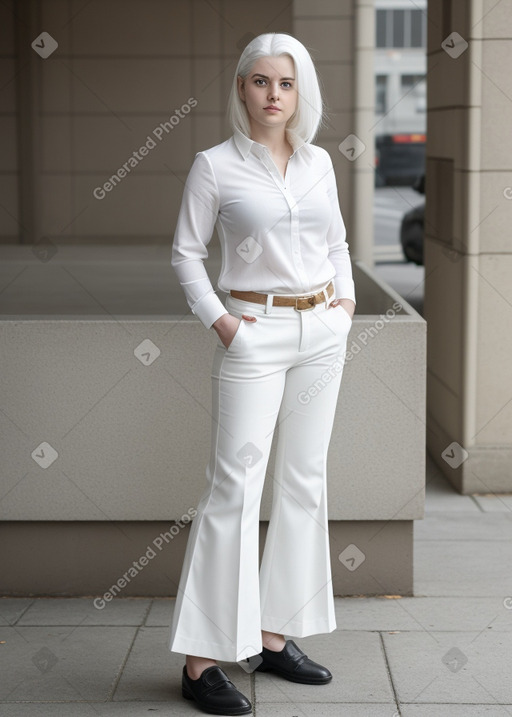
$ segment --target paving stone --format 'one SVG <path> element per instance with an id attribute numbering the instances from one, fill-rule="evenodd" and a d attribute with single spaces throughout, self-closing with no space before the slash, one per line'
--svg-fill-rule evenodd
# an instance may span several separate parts
<path id="1" fill-rule="evenodd" d="M 512 494 L 491 494 L 487 495 L 474 495 L 473 498 L 480 508 L 485 512 L 500 512 L 512 514 Z"/>
<path id="2" fill-rule="evenodd" d="M 409 610 L 404 609 L 402 602 L 405 598 L 397 598 L 393 599 L 382 597 L 346 597 L 344 598 L 335 598 L 335 609 L 336 621 L 338 630 L 351 630 L 376 631 L 400 629 L 407 630 L 419 629 L 418 624 L 411 615 Z"/>
<path id="3" fill-rule="evenodd" d="M 310 703 L 334 703 L 343 705 L 347 703 L 393 703 L 394 698 L 388 677 L 381 641 L 378 633 L 364 632 L 334 632 L 301 638 L 292 638 L 301 649 L 313 660 L 328 667 L 333 675 L 333 680 L 326 685 L 314 686 L 293 683 L 271 672 L 263 673 L 255 672 L 257 704 L 287 702 L 292 705 L 308 705 L 301 708 L 307 713 Z"/>
<path id="4" fill-rule="evenodd" d="M 11 625 L 15 624 L 32 603 L 35 598 L 18 598 L 0 597 L 0 625 Z"/>
<path id="5" fill-rule="evenodd" d="M 362 704 L 350 703 L 337 704 L 321 703 L 309 703 L 306 705 L 295 706 L 291 703 L 280 703 L 260 704 L 256 702 L 256 713 L 258 717 L 305 717 L 399 717 L 395 703 Z"/>
<path id="6" fill-rule="evenodd" d="M 501 597 L 427 597 L 406 597 L 390 599 L 374 597 L 335 598 L 335 607 L 338 630 L 372 630 L 381 631 L 404 630 L 446 630 L 450 631 L 457 630 L 479 631 L 488 627 L 495 631 L 512 631 L 512 600 L 506 602 Z"/>
<path id="7" fill-rule="evenodd" d="M 191 705 L 185 704 L 185 700 L 181 699 L 181 703 L 171 702 L 140 702 L 134 703 L 106 702 L 68 703 L 64 704 L 40 703 L 31 703 L 0 705 L 0 715 L 7 717 L 152 717 L 190 717 L 203 714 Z"/>
<path id="8" fill-rule="evenodd" d="M 145 626 L 168 626 L 170 629 L 175 604 L 177 599 L 173 598 L 154 598 L 145 622 Z"/>
<path id="9" fill-rule="evenodd" d="M 182 670 L 186 657 L 180 653 L 172 652 L 168 649 L 169 633 L 168 628 L 158 627 L 142 627 L 138 632 L 114 696 L 114 701 L 139 700 L 149 701 L 153 700 L 167 702 L 171 700 L 180 705 L 184 700 L 181 694 L 181 680 Z M 218 659 L 218 663 L 240 690 L 250 698 L 251 690 L 251 675 L 235 662 L 225 662 Z"/>
<path id="10" fill-rule="evenodd" d="M 136 631 L 136 627 L 64 626 L 17 626 L 4 628 L 2 632 L 2 656 L 2 680 L 0 684 L 0 701 L 38 701 L 51 700 L 55 701 L 100 700 L 108 699 Z"/>
<path id="11" fill-rule="evenodd" d="M 415 632 L 384 633 L 383 638 L 393 680 L 399 701 L 409 703 L 470 704 L 474 703 L 491 704 L 512 704 L 512 633 L 468 632 L 446 632 L 433 631 L 421 633 Z"/>
<path id="12" fill-rule="evenodd" d="M 480 513 L 481 509 L 475 502 L 471 496 L 464 496 L 460 494 L 450 485 L 446 479 L 435 479 L 427 478 L 425 497 L 425 513 L 428 514 L 434 512 L 470 512 L 474 514 Z"/>
<path id="13" fill-rule="evenodd" d="M 512 599 L 505 601 L 503 597 L 459 597 L 403 598 L 400 603 L 416 621 L 416 629 L 443 631 L 462 631 L 479 632 L 483 630 L 489 630 L 493 632 L 512 632 Z"/>
<path id="14" fill-rule="evenodd" d="M 461 512 L 481 513 L 481 509 L 475 502 L 472 496 L 464 496 L 460 494 L 440 470 L 428 451 L 427 450 L 426 461 L 425 504 L 425 513 L 428 514 L 432 512 Z"/>
<path id="15" fill-rule="evenodd" d="M 32 604 L 19 620 L 17 625 L 141 625 L 151 605 L 151 598 L 124 598 L 106 602 L 103 608 L 99 609 L 94 604 L 95 597 L 79 597 L 75 598 L 37 598 L 33 600 Z"/>
<path id="16" fill-rule="evenodd" d="M 512 716 L 512 710 L 498 705 L 487 705 L 483 704 L 471 705 L 449 705 L 445 704 L 427 705 L 417 705 L 401 704 L 401 713 L 402 717 L 506 717 L 507 714 Z"/>
<path id="17" fill-rule="evenodd" d="M 257 717 L 398 717 L 382 644 L 383 640 L 403 717 L 512 717 L 512 495 L 460 496 L 429 458 L 427 465 L 427 503 L 425 520 L 415 521 L 415 596 L 392 599 L 381 597 L 335 598 L 337 631 L 293 640 L 313 659 L 328 666 L 335 676 L 332 683 L 318 687 L 291 683 L 272 673 L 247 673 L 237 662 L 218 662 L 235 683 L 252 700 L 251 681 L 255 688 Z M 181 673 L 185 656 L 167 650 L 175 598 L 117 598 L 100 611 L 93 606 L 93 598 L 5 598 L 0 599 L 0 618 L 3 661 L 0 695 L 0 715 L 11 717 L 145 717 L 149 714 L 178 717 L 200 714 L 197 707 L 181 696 Z"/>
<path id="18" fill-rule="evenodd" d="M 480 514 L 476 520 L 474 513 L 458 512 L 428 513 L 423 520 L 414 521 L 414 541 L 429 540 L 507 540 L 512 541 L 512 512 L 496 514 L 486 513 Z"/>
<path id="19" fill-rule="evenodd" d="M 512 542 L 502 541 L 459 541 L 425 540 L 416 542 L 414 546 L 414 576 L 415 594 L 419 596 L 446 596 L 450 595 L 473 596 L 499 596 L 504 597 L 512 595 Z"/>

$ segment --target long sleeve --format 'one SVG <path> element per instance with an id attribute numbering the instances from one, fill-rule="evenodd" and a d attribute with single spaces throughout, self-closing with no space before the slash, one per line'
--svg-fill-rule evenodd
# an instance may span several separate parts
<path id="1" fill-rule="evenodd" d="M 326 166 L 328 191 L 329 198 L 332 209 L 332 217 L 326 237 L 329 248 L 329 259 L 335 267 L 336 273 L 334 280 L 335 293 L 333 298 L 348 298 L 355 302 L 355 287 L 352 275 L 352 269 L 348 244 L 346 240 L 346 230 L 340 208 L 335 175 L 331 157 L 327 151 L 325 151 L 327 162 Z"/>
<path id="2" fill-rule="evenodd" d="M 171 256 L 171 263 L 186 297 L 187 303 L 192 311 L 208 329 L 220 316 L 228 312 L 214 290 L 203 262 L 208 256 L 207 246 L 211 239 L 217 218 L 219 207 L 219 192 L 213 171 L 207 156 L 202 152 L 198 152 L 187 177 L 173 241 Z"/>

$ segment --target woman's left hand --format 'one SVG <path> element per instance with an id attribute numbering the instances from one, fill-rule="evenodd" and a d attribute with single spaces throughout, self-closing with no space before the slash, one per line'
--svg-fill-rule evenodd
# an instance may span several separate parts
<path id="1" fill-rule="evenodd" d="M 345 310 L 346 310 L 352 320 L 355 310 L 356 303 L 349 299 L 335 299 L 329 304 L 328 308 L 334 307 L 339 304 L 341 304 Z"/>

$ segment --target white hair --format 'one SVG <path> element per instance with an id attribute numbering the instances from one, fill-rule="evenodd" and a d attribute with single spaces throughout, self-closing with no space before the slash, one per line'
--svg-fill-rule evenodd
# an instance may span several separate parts
<path id="1" fill-rule="evenodd" d="M 238 62 L 228 101 L 227 116 L 232 129 L 237 128 L 250 138 L 250 125 L 247 109 L 238 92 L 237 77 L 240 76 L 245 79 L 249 74 L 255 62 L 262 57 L 289 55 L 294 63 L 296 86 L 298 94 L 297 109 L 287 123 L 287 128 L 293 129 L 305 142 L 312 142 L 322 124 L 324 107 L 318 76 L 312 59 L 306 47 L 297 39 L 286 33 L 266 33 L 253 38 L 245 48 Z"/>

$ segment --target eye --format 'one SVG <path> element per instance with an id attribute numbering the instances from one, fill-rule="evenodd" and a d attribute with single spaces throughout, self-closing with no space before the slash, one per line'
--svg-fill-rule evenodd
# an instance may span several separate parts
<path id="1" fill-rule="evenodd" d="M 257 78 L 255 81 L 255 83 L 262 82 L 264 83 L 266 81 L 262 78 Z"/>
<path id="2" fill-rule="evenodd" d="M 281 84 L 286 85 L 287 85 L 286 89 L 288 89 L 292 88 L 292 86 L 290 82 L 286 81 L 285 81 Z"/>

